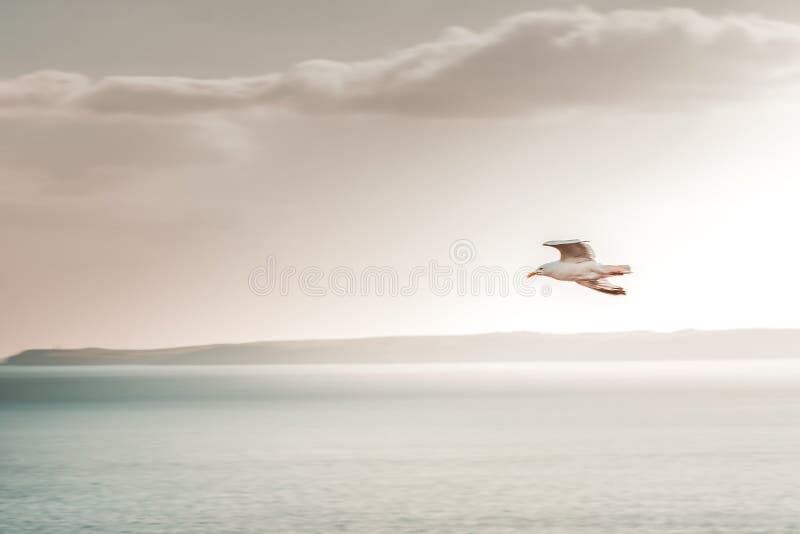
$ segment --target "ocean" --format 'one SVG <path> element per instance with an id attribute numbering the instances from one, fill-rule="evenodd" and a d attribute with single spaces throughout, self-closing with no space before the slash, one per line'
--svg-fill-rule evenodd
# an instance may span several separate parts
<path id="1" fill-rule="evenodd" d="M 800 533 L 800 361 L 784 360 L 497 363 L 493 364 L 17 367 L 0 365 L 0 531 L 4 533 L 326 533 L 471 533 Z"/>

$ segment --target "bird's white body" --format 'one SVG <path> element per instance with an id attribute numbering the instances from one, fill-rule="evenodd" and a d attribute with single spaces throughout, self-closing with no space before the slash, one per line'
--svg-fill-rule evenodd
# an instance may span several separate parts
<path id="1" fill-rule="evenodd" d="M 593 250 L 586 241 L 574 239 L 562 241 L 549 241 L 543 244 L 560 250 L 561 256 L 560 261 L 546 263 L 528 275 L 529 278 L 536 275 L 544 276 L 563 281 L 572 281 L 594 290 L 608 294 L 625 295 L 624 289 L 603 279 L 613 276 L 617 276 L 631 273 L 630 266 L 626 265 L 606 265 L 598 263 L 595 259 Z"/>
<path id="2" fill-rule="evenodd" d="M 577 281 L 596 280 L 623 273 L 618 273 L 614 268 L 618 266 L 608 266 L 600 264 L 595 261 L 586 261 L 579 263 L 557 261 L 542 265 L 543 272 L 539 274 L 563 281 Z"/>

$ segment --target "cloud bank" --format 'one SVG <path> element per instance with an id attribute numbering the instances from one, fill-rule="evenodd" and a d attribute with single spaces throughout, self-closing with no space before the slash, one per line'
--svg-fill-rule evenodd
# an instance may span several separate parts
<path id="1" fill-rule="evenodd" d="M 592 107 L 673 108 L 697 103 L 744 98 L 795 84 L 800 66 L 800 26 L 753 15 L 713 16 L 678 8 L 655 10 L 626 10 L 600 13 L 587 9 L 526 12 L 506 19 L 480 32 L 458 27 L 445 30 L 437 39 L 373 59 L 351 62 L 314 60 L 298 63 L 286 71 L 250 77 L 219 79 L 197 79 L 181 77 L 109 76 L 95 81 L 76 73 L 43 71 L 0 82 L 0 109 L 66 110 L 106 115 L 179 115 L 261 107 L 308 113 L 349 113 L 433 116 L 499 116 L 553 109 Z"/>

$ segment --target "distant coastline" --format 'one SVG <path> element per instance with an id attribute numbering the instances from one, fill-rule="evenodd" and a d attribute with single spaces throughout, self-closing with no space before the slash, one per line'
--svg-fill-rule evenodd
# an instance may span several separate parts
<path id="1" fill-rule="evenodd" d="M 668 333 L 638 332 L 570 334 L 549 334 L 520 332 L 449 336 L 422 336 L 313 340 L 270 341 L 236 344 L 221 344 L 140 350 L 94 348 L 25 350 L 6 359 L 4 364 L 23 366 L 68 365 L 220 365 L 273 364 L 364 363 L 422 363 L 516 361 L 682 360 L 765 358 L 800 358 L 800 330 L 743 329 L 739 330 L 707 331 L 688 330 Z"/>

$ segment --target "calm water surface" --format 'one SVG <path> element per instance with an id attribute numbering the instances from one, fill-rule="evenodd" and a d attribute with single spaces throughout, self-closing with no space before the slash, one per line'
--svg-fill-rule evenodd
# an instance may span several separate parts
<path id="1" fill-rule="evenodd" d="M 800 360 L 765 361 L 536 363 L 527 364 L 21 368 L 0 366 L 0 531 L 12 533 L 299 532 L 403 533 L 407 532 L 676 533 L 800 533 Z"/>

